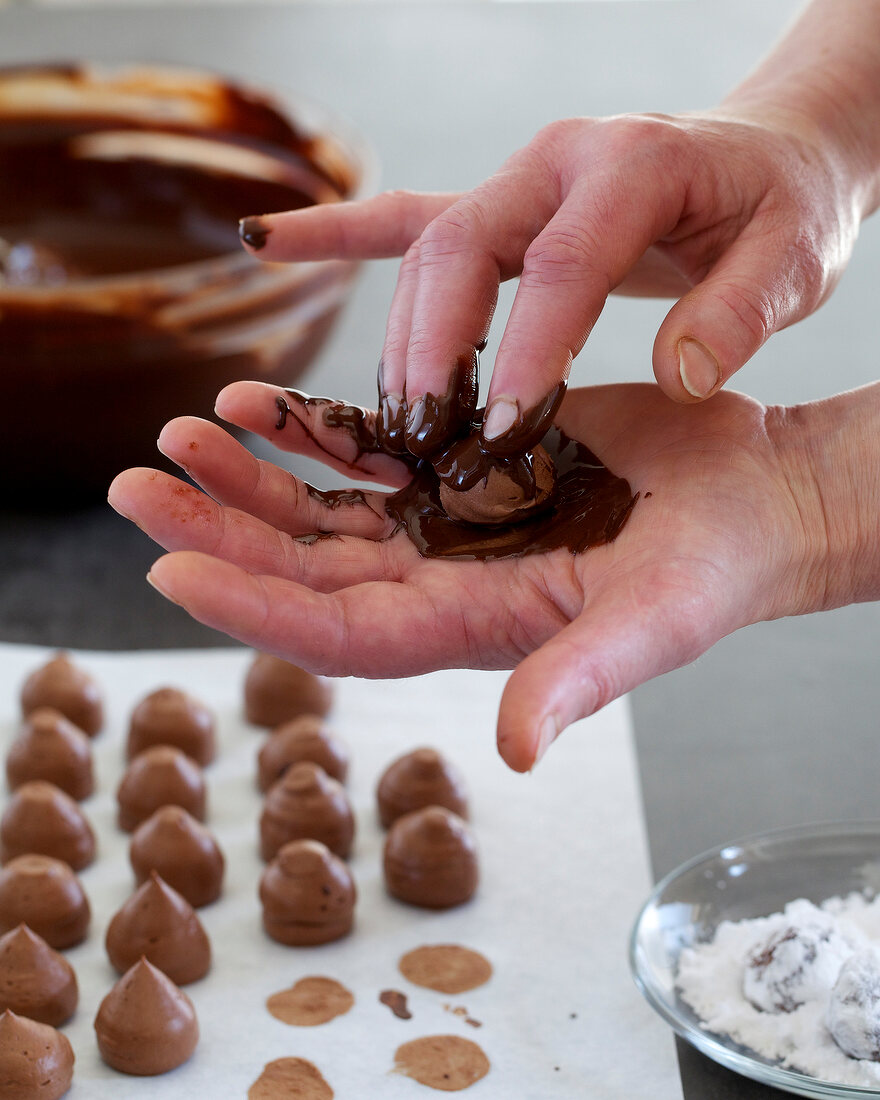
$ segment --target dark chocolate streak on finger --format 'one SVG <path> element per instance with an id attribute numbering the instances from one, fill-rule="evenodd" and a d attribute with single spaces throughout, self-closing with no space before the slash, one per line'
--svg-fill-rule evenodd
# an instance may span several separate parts
<path id="1" fill-rule="evenodd" d="M 371 505 L 364 490 L 358 489 L 350 489 L 322 490 L 308 483 L 303 483 L 310 498 L 316 501 L 331 511 L 335 511 L 343 507 L 354 507 L 360 505 L 366 508 L 381 520 L 388 520 L 384 508 L 380 513 Z"/>
<path id="2" fill-rule="evenodd" d="M 276 396 L 275 403 L 279 413 L 275 426 L 277 431 L 283 430 L 289 416 L 293 417 L 305 433 L 308 439 L 322 452 L 337 461 L 343 462 L 349 469 L 370 475 L 370 471 L 357 463 L 363 453 L 380 453 L 374 432 L 369 432 L 365 424 L 366 414 L 364 410 L 325 398 L 309 397 L 296 390 L 285 390 L 293 402 L 306 409 L 322 408 L 322 419 L 325 426 L 344 429 L 346 437 L 354 441 L 358 449 L 354 460 L 348 460 L 337 454 L 321 443 L 304 418 L 299 417 L 284 397 Z"/>

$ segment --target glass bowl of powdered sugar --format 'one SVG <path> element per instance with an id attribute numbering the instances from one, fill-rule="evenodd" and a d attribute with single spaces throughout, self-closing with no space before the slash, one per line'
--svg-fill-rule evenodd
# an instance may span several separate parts
<path id="1" fill-rule="evenodd" d="M 807 1098 L 861 1098 L 880 1095 L 880 821 L 819 824 L 772 832 L 715 848 L 683 865 L 659 883 L 636 919 L 630 943 L 630 960 L 636 983 L 650 1004 L 681 1036 L 713 1060 L 749 1078 Z"/>

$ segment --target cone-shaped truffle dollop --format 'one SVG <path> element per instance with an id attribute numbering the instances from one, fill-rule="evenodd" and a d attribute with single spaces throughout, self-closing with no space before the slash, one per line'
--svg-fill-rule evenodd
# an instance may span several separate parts
<path id="1" fill-rule="evenodd" d="M 206 812 L 206 787 L 202 772 L 198 764 L 178 749 L 171 746 L 156 746 L 144 751 L 132 760 L 119 785 L 117 792 L 119 827 L 125 831 L 131 831 L 163 805 L 179 805 L 199 820 L 203 820 Z"/>
<path id="2" fill-rule="evenodd" d="M 154 871 L 113 917 L 108 927 L 105 944 L 110 963 L 122 974 L 143 957 L 161 970 L 176 984 L 185 985 L 203 977 L 211 967 L 211 951 L 209 939 L 192 906 Z"/>
<path id="3" fill-rule="evenodd" d="M 93 792 L 93 775 L 91 745 L 88 736 L 55 708 L 40 707 L 30 713 L 24 723 L 18 737 L 9 749 L 6 760 L 6 774 L 9 787 L 14 790 L 30 780 L 43 780 L 52 783 L 77 801 L 87 798 Z"/>
<path id="4" fill-rule="evenodd" d="M 556 487 L 556 474 L 552 460 L 542 446 L 536 446 L 533 451 L 509 457 L 499 457 L 484 451 L 480 444 L 479 435 L 475 433 L 456 442 L 434 466 L 440 480 L 439 496 L 442 506 L 451 518 L 466 523 L 486 525 L 512 524 L 525 520 L 547 508 L 552 502 Z"/>
<path id="5" fill-rule="evenodd" d="M 263 925 L 269 936 L 280 943 L 295 946 L 315 945 L 330 942 L 346 935 L 352 929 L 356 889 L 348 866 L 324 845 L 311 839 L 289 842 L 280 850 L 262 875 L 259 892 L 263 908 Z"/>
<path id="6" fill-rule="evenodd" d="M 387 828 L 398 818 L 407 813 L 433 805 L 445 807 L 462 818 L 468 818 L 468 805 L 464 781 L 459 771 L 436 750 L 425 747 L 410 752 L 392 762 L 381 777 L 377 789 L 377 800 L 379 815 L 382 825 Z"/>
<path id="7" fill-rule="evenodd" d="M 150 1076 L 165 1073 L 187 1061 L 197 1046 L 199 1034 L 195 1011 L 189 998 L 160 970 L 142 958 L 119 979 L 101 1003 L 94 1023 L 99 1049 L 103 1060 L 114 1069 L 131 1075 Z"/>
<path id="8" fill-rule="evenodd" d="M 348 776 L 349 754 L 344 744 L 324 723 L 320 717 L 313 715 L 305 715 L 282 724 L 276 728 L 265 742 L 258 755 L 258 782 L 260 790 L 266 792 L 293 765 L 304 762 L 316 763 L 332 778 L 343 784 Z"/>
<path id="9" fill-rule="evenodd" d="M 466 902 L 474 894 L 478 880 L 478 866 L 475 842 L 466 822 L 445 808 L 433 806 L 403 816 L 392 825 L 387 836 L 384 851 L 384 869 L 387 888 L 392 895 L 413 905 L 434 909 L 448 908 Z"/>
<path id="10" fill-rule="evenodd" d="M 75 1012 L 78 999 L 78 987 L 75 973 L 68 961 L 25 924 L 21 924 L 0 938 L 0 1012 L 8 1010 L 56 1028 L 66 1022 Z"/>
<path id="11" fill-rule="evenodd" d="M 129 761 L 146 749 L 159 745 L 169 745 L 179 749 L 202 766 L 209 764 L 216 755 L 215 717 L 207 706 L 184 691 L 171 687 L 164 687 L 149 694 L 135 708 L 131 717 L 127 745 L 127 754 Z"/>
<path id="12" fill-rule="evenodd" d="M 344 789 L 338 781 L 332 779 L 317 765 L 306 762 L 292 766 L 270 790 L 266 797 L 260 821 L 261 855 L 264 860 L 270 860 L 285 843 L 298 839 L 317 839 L 338 856 L 346 859 L 351 849 L 355 826 L 353 812 Z"/>
<path id="13" fill-rule="evenodd" d="M 246 673 L 244 692 L 246 719 L 253 724 L 273 728 L 296 717 L 307 714 L 323 716 L 328 713 L 332 700 L 332 693 L 328 682 L 289 662 L 269 654 L 258 653 Z"/>
<path id="14" fill-rule="evenodd" d="M 80 943 L 86 936 L 90 919 L 90 906 L 79 879 L 65 862 L 42 855 L 29 854 L 15 858 L 0 870 L 0 933 L 5 933 L 23 922 L 55 949 L 62 950 Z"/>
<path id="15" fill-rule="evenodd" d="M 209 904 L 220 896 L 224 872 L 224 857 L 213 835 L 187 812 L 178 806 L 162 806 L 140 825 L 133 834 L 129 850 L 130 861 L 138 884 L 145 882 L 154 870 L 174 889 L 196 908 Z"/>
<path id="16" fill-rule="evenodd" d="M 73 1049 L 68 1039 L 53 1027 L 7 1010 L 0 1015 L 0 1084 L 3 1100 L 59 1100 L 69 1089 L 72 1081 L 74 1061 Z"/>
<path id="17" fill-rule="evenodd" d="M 90 736 L 97 734 L 103 726 L 103 702 L 99 687 L 90 675 L 73 663 L 66 653 L 58 653 L 55 657 L 29 675 L 22 686 L 21 695 L 22 714 L 26 717 L 38 707 L 49 706 L 59 711 L 80 729 Z"/>
<path id="18" fill-rule="evenodd" d="M 4 863 L 18 856 L 30 853 L 47 855 L 67 863 L 75 870 L 81 870 L 95 859 L 96 841 L 91 826 L 77 803 L 53 784 L 39 779 L 22 784 L 14 793 L 0 820 L 0 860 Z"/>

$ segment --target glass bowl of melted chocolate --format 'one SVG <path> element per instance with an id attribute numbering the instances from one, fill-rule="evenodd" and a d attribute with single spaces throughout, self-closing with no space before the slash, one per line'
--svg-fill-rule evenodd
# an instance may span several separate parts
<path id="1" fill-rule="evenodd" d="M 116 472 L 132 464 L 155 464 L 155 439 L 164 421 L 182 412 L 210 416 L 217 390 L 234 379 L 255 378 L 287 385 L 297 378 L 320 349 L 350 291 L 356 265 L 338 261 L 286 265 L 261 263 L 243 253 L 237 238 L 240 217 L 357 197 L 371 189 L 373 160 L 367 143 L 319 110 L 195 71 L 148 67 L 104 69 L 88 65 L 0 68 L 0 363 L 4 400 L 2 450 L 7 496 L 44 507 L 102 495 Z"/>

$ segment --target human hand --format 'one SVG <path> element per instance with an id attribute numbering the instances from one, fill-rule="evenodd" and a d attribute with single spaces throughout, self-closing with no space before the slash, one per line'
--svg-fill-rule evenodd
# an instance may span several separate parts
<path id="1" fill-rule="evenodd" d="M 555 421 L 568 435 L 582 440 L 642 496 L 615 542 L 575 555 L 566 550 L 492 562 L 422 559 L 403 531 L 393 534 L 381 491 L 368 490 L 330 506 L 291 474 L 256 458 L 217 425 L 189 417 L 171 421 L 160 435 L 160 448 L 204 487 L 205 493 L 162 472 L 138 469 L 121 474 L 111 486 L 110 503 L 172 553 L 157 560 L 149 577 L 158 590 L 204 623 L 319 673 L 385 678 L 410 675 L 445 667 L 513 668 L 500 708 L 497 733 L 500 754 L 514 770 L 528 770 L 563 728 L 655 675 L 693 660 L 723 636 L 750 622 L 826 607 L 831 587 L 823 571 L 825 512 L 787 410 L 769 409 L 731 391 L 702 406 L 674 405 L 653 385 L 630 384 L 569 391 Z M 347 471 L 356 457 L 351 436 L 313 416 L 307 427 L 275 431 L 277 388 L 238 382 L 222 392 L 216 406 L 221 417 L 283 446 Z M 411 474 L 387 454 L 358 456 L 358 476 L 401 487 Z"/>
<path id="2" fill-rule="evenodd" d="M 570 368 L 612 291 L 678 297 L 656 335 L 653 368 L 661 389 L 676 401 L 693 402 L 715 393 L 776 331 L 814 311 L 832 290 L 849 258 L 861 217 L 839 167 L 806 126 L 796 126 L 790 116 L 720 110 L 702 115 L 575 118 L 548 125 L 493 176 L 466 195 L 433 195 L 391 192 L 359 202 L 325 205 L 243 221 L 243 239 L 261 244 L 258 254 L 269 261 L 404 255 L 388 319 L 380 370 L 380 429 L 388 449 L 430 455 L 470 418 L 476 398 L 476 347 L 486 340 L 501 281 L 520 275 L 516 297 L 497 352 L 483 428 L 485 448 L 501 455 L 527 449 L 540 439 L 552 419 Z"/>

